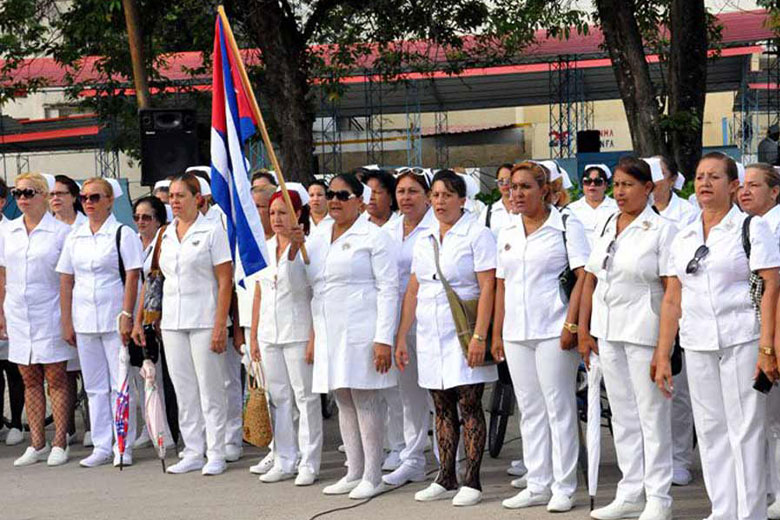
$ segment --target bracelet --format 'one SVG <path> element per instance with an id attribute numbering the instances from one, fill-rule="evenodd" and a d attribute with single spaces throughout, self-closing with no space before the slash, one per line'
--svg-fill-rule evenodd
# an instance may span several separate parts
<path id="1" fill-rule="evenodd" d="M 483 343 L 486 341 L 486 338 L 476 333 L 474 333 L 472 337 L 475 340 L 478 342 Z"/>
<path id="2" fill-rule="evenodd" d="M 128 318 L 132 320 L 133 316 L 131 313 L 125 310 L 123 310 L 120 312 L 120 316 L 123 316 Z"/>
<path id="3" fill-rule="evenodd" d="M 578 325 L 573 323 L 565 322 L 564 321 L 563 328 L 572 334 L 577 334 L 578 332 Z"/>
<path id="4" fill-rule="evenodd" d="M 775 353 L 773 348 L 771 347 L 762 346 L 760 347 L 759 348 L 759 352 L 766 355 L 770 356 L 774 356 Z"/>

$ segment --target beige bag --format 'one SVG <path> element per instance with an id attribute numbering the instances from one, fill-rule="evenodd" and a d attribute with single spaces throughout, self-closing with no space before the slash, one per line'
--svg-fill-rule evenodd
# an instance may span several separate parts
<path id="1" fill-rule="evenodd" d="M 265 391 L 265 381 L 262 368 L 259 363 L 253 361 L 251 365 L 251 374 L 247 373 L 247 396 L 244 403 L 243 416 L 243 440 L 257 447 L 267 447 L 273 439 L 273 433 L 268 403 Z"/>

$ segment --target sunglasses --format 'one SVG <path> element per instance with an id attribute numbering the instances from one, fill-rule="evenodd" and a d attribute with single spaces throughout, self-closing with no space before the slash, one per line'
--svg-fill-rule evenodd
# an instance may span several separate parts
<path id="1" fill-rule="evenodd" d="M 153 220 L 153 216 L 146 214 L 134 214 L 133 216 L 133 220 L 137 223 L 142 221 L 143 222 L 150 222 Z"/>
<path id="2" fill-rule="evenodd" d="M 66 191 L 51 191 L 49 196 L 53 198 L 58 197 L 62 197 L 66 196 L 70 194 L 70 192 Z"/>
<path id="3" fill-rule="evenodd" d="M 16 188 L 11 190 L 11 194 L 15 200 L 26 199 L 33 199 L 36 195 L 41 193 L 37 190 L 29 188 L 23 189 Z"/>
<path id="4" fill-rule="evenodd" d="M 325 195 L 327 200 L 333 200 L 334 198 L 342 202 L 345 202 L 353 198 L 356 198 L 356 195 L 345 190 L 335 191 L 331 190 L 327 190 Z"/>
<path id="5" fill-rule="evenodd" d="M 700 266 L 701 260 L 708 255 L 709 251 L 708 247 L 705 245 L 701 245 L 696 251 L 692 260 L 687 264 L 686 269 L 686 274 L 693 274 L 697 272 Z"/>
<path id="6" fill-rule="evenodd" d="M 605 184 L 605 182 L 601 177 L 595 178 L 586 177 L 582 179 L 582 184 L 585 186 L 593 185 L 594 186 L 599 187 Z"/>
<path id="7" fill-rule="evenodd" d="M 94 204 L 99 202 L 104 196 L 100 193 L 94 193 L 89 195 L 81 194 L 79 195 L 79 199 L 83 205 L 89 202 Z"/>
<path id="8" fill-rule="evenodd" d="M 506 187 L 510 185 L 511 183 L 510 179 L 498 179 L 496 182 L 497 186 L 502 187 Z"/>
<path id="9" fill-rule="evenodd" d="M 609 244 L 606 251 L 606 255 L 602 263 L 602 269 L 606 269 L 610 260 L 614 254 L 616 246 L 616 239 L 613 239 Z"/>

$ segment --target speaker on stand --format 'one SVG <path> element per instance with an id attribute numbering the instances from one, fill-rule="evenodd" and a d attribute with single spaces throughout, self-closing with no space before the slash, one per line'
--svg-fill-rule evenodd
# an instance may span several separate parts
<path id="1" fill-rule="evenodd" d="M 600 153 L 601 149 L 600 136 L 600 130 L 585 130 L 577 132 L 577 153 Z"/>
<path id="2" fill-rule="evenodd" d="M 198 144 L 196 111 L 191 109 L 144 109 L 139 111 L 139 123 L 141 135 L 141 184 L 145 186 L 152 186 L 158 181 L 182 172 L 188 167 L 198 164 Z"/>

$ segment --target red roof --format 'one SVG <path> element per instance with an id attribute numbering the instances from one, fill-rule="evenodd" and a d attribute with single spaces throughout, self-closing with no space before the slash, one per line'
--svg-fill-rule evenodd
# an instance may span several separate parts
<path id="1" fill-rule="evenodd" d="M 598 28 L 591 28 L 588 35 L 573 34 L 569 39 L 563 40 L 549 37 L 544 30 L 537 31 L 536 42 L 524 50 L 521 61 L 535 61 L 560 55 L 577 55 L 582 56 L 602 54 L 603 35 Z M 765 26 L 768 16 L 765 10 L 752 10 L 718 14 L 718 19 L 722 26 L 722 45 L 729 46 L 757 42 L 775 37 L 773 31 Z M 48 86 L 53 87 L 66 85 L 66 76 L 69 70 L 55 62 L 52 58 L 36 58 L 29 60 L 17 70 L 14 80 L 21 81 L 31 78 L 45 78 Z M 192 80 L 193 78 L 186 70 L 202 66 L 202 54 L 198 52 L 183 52 L 169 55 L 161 58 L 157 69 L 169 80 Z M 75 75 L 77 80 L 87 81 L 101 77 L 94 67 L 103 58 L 94 56 L 84 58 L 84 64 Z M 400 45 L 411 46 L 421 52 L 426 52 L 433 56 L 437 55 L 441 49 L 428 47 L 425 42 L 405 42 Z M 241 52 L 247 65 L 257 64 L 260 58 L 258 49 L 246 49 Z M 328 46 L 315 46 L 315 50 L 327 53 Z M 364 66 L 369 67 L 373 56 L 368 56 Z M 199 79 L 207 80 L 207 74 Z"/>

